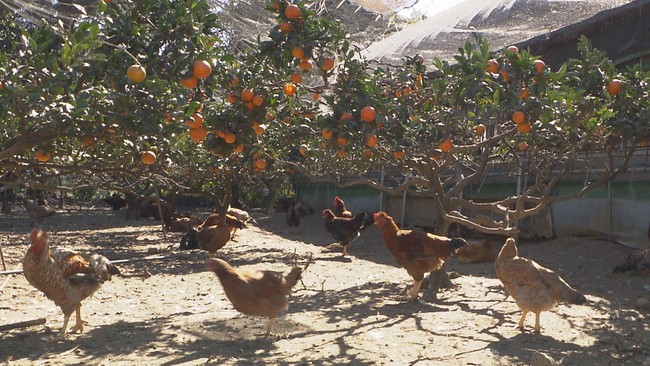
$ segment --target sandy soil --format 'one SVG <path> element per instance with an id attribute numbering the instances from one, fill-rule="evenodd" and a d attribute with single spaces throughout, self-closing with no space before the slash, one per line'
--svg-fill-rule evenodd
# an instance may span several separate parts
<path id="1" fill-rule="evenodd" d="M 209 254 L 199 251 L 176 251 L 181 233 L 168 233 L 166 238 L 153 220 L 125 221 L 122 214 L 102 208 L 73 209 L 46 220 L 43 225 L 56 245 L 99 252 L 111 259 L 129 259 L 153 256 L 159 259 L 119 264 L 123 271 L 137 273 L 146 267 L 153 276 L 145 280 L 137 278 L 115 278 L 83 303 L 82 314 L 88 322 L 82 334 L 71 334 L 66 342 L 54 340 L 64 318 L 57 307 L 27 283 L 22 274 L 0 276 L 0 325 L 45 317 L 46 324 L 0 332 L 0 361 L 9 364 L 105 364 L 120 365 L 151 364 L 288 365 L 530 365 L 533 352 L 541 352 L 566 365 L 650 365 L 650 312 L 633 308 L 638 298 L 650 298 L 650 279 L 611 273 L 612 268 L 632 251 L 614 243 L 580 238 L 562 238 L 548 241 L 520 243 L 520 254 L 556 270 L 572 285 L 587 295 L 590 304 L 570 307 L 562 305 L 542 314 L 542 334 L 532 333 L 533 315 L 528 316 L 526 333 L 514 328 L 521 314 L 495 277 L 493 263 L 461 265 L 452 260 L 445 267 L 461 276 L 453 280 L 456 288 L 442 292 L 437 303 L 403 302 L 399 298 L 413 282 L 403 269 L 396 266 L 375 227 L 368 230 L 350 246 L 351 257 L 343 258 L 338 250 L 323 250 L 333 240 L 323 227 L 319 215 L 304 217 L 298 230 L 287 230 L 282 213 L 271 217 L 255 214 L 257 223 L 239 232 L 236 239 L 216 254 L 239 267 L 282 270 L 290 268 L 295 252 L 301 262 L 312 252 L 315 260 L 290 298 L 289 308 L 276 322 L 273 336 L 263 338 L 267 320 L 241 315 L 229 304 L 215 275 L 205 271 L 204 261 Z M 26 249 L 30 221 L 22 212 L 1 219 L 0 234 L 7 270 L 17 269 Z"/>

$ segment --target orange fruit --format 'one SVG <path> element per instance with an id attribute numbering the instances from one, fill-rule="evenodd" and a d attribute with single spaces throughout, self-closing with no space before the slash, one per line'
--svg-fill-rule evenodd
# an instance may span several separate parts
<path id="1" fill-rule="evenodd" d="M 528 98 L 530 94 L 530 93 L 526 88 L 522 89 L 518 95 L 518 97 L 520 100 L 524 100 Z"/>
<path id="2" fill-rule="evenodd" d="M 194 115 L 189 119 L 185 121 L 185 124 L 190 128 L 196 128 L 200 127 L 203 123 L 203 118 L 201 114 L 197 112 L 197 113 L 192 114 Z"/>
<path id="3" fill-rule="evenodd" d="M 198 80 L 196 77 L 192 76 L 180 80 L 180 84 L 186 89 L 195 89 L 198 84 Z"/>
<path id="4" fill-rule="evenodd" d="M 506 51 L 509 52 L 513 53 L 517 53 L 519 50 L 517 46 L 512 45 L 508 47 L 507 47 Z"/>
<path id="5" fill-rule="evenodd" d="M 292 83 L 285 83 L 283 87 L 283 91 L 285 95 L 289 96 L 293 96 L 295 94 L 296 90 L 296 85 Z"/>
<path id="6" fill-rule="evenodd" d="M 214 174 L 219 174 L 220 170 L 221 169 L 217 166 L 213 166 L 209 168 L 208 167 L 208 171 Z"/>
<path id="7" fill-rule="evenodd" d="M 517 128 L 518 132 L 523 133 L 527 133 L 531 132 L 532 127 L 531 127 L 530 123 L 526 122 L 525 122 L 517 125 Z"/>
<path id="8" fill-rule="evenodd" d="M 301 144 L 299 147 L 299 153 L 303 156 L 305 156 L 309 150 L 307 145 L 305 144 Z"/>
<path id="9" fill-rule="evenodd" d="M 498 61 L 493 59 L 489 59 L 487 62 L 486 69 L 487 72 L 495 74 L 499 72 L 499 66 L 500 68 Z"/>
<path id="10" fill-rule="evenodd" d="M 264 103 L 264 98 L 260 95 L 255 95 L 252 100 L 251 103 L 252 101 L 253 106 L 259 107 L 260 106 Z"/>
<path id="11" fill-rule="evenodd" d="M 324 57 L 321 64 L 320 68 L 325 71 L 329 71 L 333 69 L 334 65 L 334 59 L 331 57 Z"/>
<path id="12" fill-rule="evenodd" d="M 450 152 L 453 148 L 453 143 L 451 139 L 446 139 L 442 141 L 438 146 L 439 149 L 444 152 Z"/>
<path id="13" fill-rule="evenodd" d="M 312 69 L 313 66 L 310 60 L 302 59 L 298 66 L 299 66 L 300 69 L 304 71 L 308 71 Z"/>
<path id="14" fill-rule="evenodd" d="M 238 153 L 242 153 L 244 150 L 244 146 L 243 144 L 239 144 L 235 146 L 234 151 L 234 152 Z"/>
<path id="15" fill-rule="evenodd" d="M 254 128 L 256 135 L 260 135 L 264 134 L 266 129 L 266 125 L 260 125 Z"/>
<path id="16" fill-rule="evenodd" d="M 404 96 L 408 96 L 411 92 L 412 90 L 410 86 L 405 86 L 404 88 L 403 86 L 402 93 Z"/>
<path id="17" fill-rule="evenodd" d="M 40 162 L 45 162 L 49 161 L 51 156 L 50 153 L 42 149 L 38 149 L 35 154 L 35 158 Z"/>
<path id="18" fill-rule="evenodd" d="M 191 128 L 189 131 L 189 136 L 193 141 L 198 142 L 205 140 L 207 136 L 207 130 L 202 126 L 200 126 L 195 128 Z"/>
<path id="19" fill-rule="evenodd" d="M 312 94 L 312 99 L 313 101 L 317 101 L 319 99 L 320 95 L 320 94 L 315 92 L 315 93 Z"/>
<path id="20" fill-rule="evenodd" d="M 324 138 L 327 140 L 332 139 L 333 135 L 333 131 L 329 128 L 323 128 L 322 133 L 323 138 Z"/>
<path id="21" fill-rule="evenodd" d="M 337 156 L 340 158 L 344 158 L 348 155 L 347 154 L 344 150 L 338 150 L 337 152 Z"/>
<path id="22" fill-rule="evenodd" d="M 146 71 L 144 67 L 140 65 L 134 64 L 136 65 L 132 65 L 127 68 L 127 75 L 128 79 L 134 83 L 139 83 L 143 82 L 146 78 Z"/>
<path id="23" fill-rule="evenodd" d="M 241 95 L 241 99 L 245 102 L 251 102 L 255 95 L 255 93 L 250 89 L 246 88 L 242 90 Z"/>
<path id="24" fill-rule="evenodd" d="M 421 65 L 424 63 L 424 59 L 423 56 L 419 55 L 417 55 L 414 60 L 416 64 Z"/>
<path id="25" fill-rule="evenodd" d="M 525 142 L 520 142 L 518 145 L 518 149 L 520 152 L 524 152 L 527 151 L 528 147 L 528 144 Z"/>
<path id="26" fill-rule="evenodd" d="M 279 28 L 281 32 L 286 33 L 290 32 L 292 30 L 292 26 L 290 22 L 286 22 L 286 21 L 281 23 Z"/>
<path id="27" fill-rule="evenodd" d="M 93 138 L 89 136 L 82 137 L 82 141 L 81 139 L 83 145 L 88 148 L 93 147 L 95 143 Z"/>
<path id="28" fill-rule="evenodd" d="M 254 108 L 254 106 L 252 102 L 245 102 L 244 105 L 245 109 L 249 110 L 247 111 L 252 111 Z"/>
<path id="29" fill-rule="evenodd" d="M 546 67 L 546 65 L 544 61 L 542 60 L 536 60 L 532 63 L 535 68 L 538 75 L 541 75 Z"/>
<path id="30" fill-rule="evenodd" d="M 371 106 L 366 106 L 361 109 L 360 113 L 360 117 L 362 121 L 367 122 L 371 122 L 375 120 L 376 114 L 375 108 Z"/>
<path id="31" fill-rule="evenodd" d="M 364 149 L 364 151 L 362 153 L 362 157 L 368 159 L 372 157 L 373 155 L 372 151 L 369 149 Z"/>
<path id="32" fill-rule="evenodd" d="M 266 160 L 264 159 L 259 159 L 254 161 L 254 167 L 259 168 L 257 169 L 263 170 L 266 168 L 267 164 Z"/>
<path id="33" fill-rule="evenodd" d="M 479 124 L 475 127 L 475 131 L 477 135 L 483 135 L 485 133 L 486 129 L 485 125 L 481 124 Z"/>
<path id="34" fill-rule="evenodd" d="M 266 120 L 271 121 L 275 119 L 276 118 L 275 114 L 271 112 L 267 112 L 265 116 L 265 118 Z"/>
<path id="35" fill-rule="evenodd" d="M 503 70 L 499 72 L 502 78 L 505 83 L 509 83 L 510 79 L 510 75 L 507 71 Z"/>
<path id="36" fill-rule="evenodd" d="M 297 73 L 293 73 L 290 77 L 291 82 L 295 83 L 299 83 L 301 82 L 303 77 L 302 76 L 301 74 L 296 72 Z"/>
<path id="37" fill-rule="evenodd" d="M 367 146 L 371 147 L 375 147 L 378 143 L 378 139 L 376 135 L 374 134 L 368 134 L 366 137 Z"/>
<path id="38" fill-rule="evenodd" d="M 406 154 L 407 153 L 403 150 L 397 150 L 392 153 L 392 154 L 394 158 L 400 160 L 404 158 Z"/>
<path id="39" fill-rule="evenodd" d="M 230 83 L 230 87 L 233 87 L 239 85 L 240 81 L 237 75 L 233 75 Z"/>
<path id="40" fill-rule="evenodd" d="M 156 161 L 156 156 L 155 152 L 151 151 L 145 151 L 141 153 L 140 158 L 143 164 L 148 165 L 154 164 Z"/>
<path id="41" fill-rule="evenodd" d="M 221 138 L 225 138 L 225 136 L 226 132 L 222 129 L 218 129 L 216 132 L 216 135 Z"/>
<path id="42" fill-rule="evenodd" d="M 614 79 L 609 82 L 607 86 L 607 90 L 610 95 L 617 95 L 621 93 L 623 89 L 623 82 L 617 79 Z"/>
<path id="43" fill-rule="evenodd" d="M 516 124 L 518 125 L 524 123 L 526 119 L 525 116 L 524 112 L 520 111 L 515 111 L 512 115 L 512 121 Z"/>
<path id="44" fill-rule="evenodd" d="M 285 9 L 285 15 L 287 18 L 292 20 L 300 18 L 302 14 L 301 15 L 301 10 L 298 5 L 293 4 L 289 4 Z"/>
<path id="45" fill-rule="evenodd" d="M 353 114 L 349 112 L 343 112 L 339 118 L 339 121 L 344 122 L 342 121 L 348 120 L 352 120 L 353 118 Z"/>
<path id="46" fill-rule="evenodd" d="M 297 46 L 293 48 L 291 53 L 294 58 L 302 59 L 305 56 L 303 47 Z"/>
<path id="47" fill-rule="evenodd" d="M 236 140 L 236 136 L 234 133 L 230 132 L 229 132 L 225 134 L 224 141 L 229 144 L 231 144 L 235 142 Z"/>
<path id="48" fill-rule="evenodd" d="M 234 94 L 230 94 L 227 98 L 227 102 L 231 104 L 233 104 L 237 102 L 238 100 L 237 96 Z"/>
<path id="49" fill-rule="evenodd" d="M 342 136 L 338 136 L 340 137 L 337 137 L 337 143 L 342 146 L 346 146 L 348 143 L 348 139 Z"/>
<path id="50" fill-rule="evenodd" d="M 208 77 L 211 73 L 212 71 L 211 66 L 208 62 L 203 60 L 195 61 L 195 62 L 193 66 L 193 76 L 199 79 L 204 79 Z"/>

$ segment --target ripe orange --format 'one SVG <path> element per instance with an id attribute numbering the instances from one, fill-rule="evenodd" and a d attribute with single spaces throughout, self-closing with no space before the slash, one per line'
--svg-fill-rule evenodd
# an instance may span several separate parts
<path id="1" fill-rule="evenodd" d="M 289 19 L 294 20 L 292 19 L 297 19 L 301 17 L 301 10 L 298 5 L 293 4 L 289 4 L 285 9 L 285 16 Z"/>
<path id="2" fill-rule="evenodd" d="M 224 141 L 229 144 L 231 144 L 235 142 L 236 140 L 236 136 L 234 133 L 230 132 L 229 132 L 225 134 Z"/>
<path id="3" fill-rule="evenodd" d="M 343 112 L 339 118 L 339 121 L 344 122 L 342 121 L 348 120 L 352 120 L 353 118 L 353 117 L 352 113 L 348 112 Z"/>
<path id="4" fill-rule="evenodd" d="M 502 79 L 505 83 L 509 83 L 510 79 L 510 75 L 507 71 L 503 70 L 499 72 L 501 73 L 500 74 L 502 78 Z"/>
<path id="5" fill-rule="evenodd" d="M 93 138 L 89 136 L 83 136 L 81 142 L 82 140 L 82 144 L 86 147 L 89 148 L 93 147 L 95 143 Z"/>
<path id="6" fill-rule="evenodd" d="M 375 147 L 378 143 L 378 139 L 376 135 L 374 134 L 368 134 L 366 137 L 367 146 L 371 147 Z"/>
<path id="7" fill-rule="evenodd" d="M 301 144 L 299 147 L 299 153 L 303 156 L 305 156 L 309 150 L 307 145 L 305 144 Z"/>
<path id="8" fill-rule="evenodd" d="M 193 66 L 193 76 L 199 79 L 204 79 L 208 77 L 211 73 L 212 69 L 211 70 L 211 66 L 207 61 L 201 60 L 195 62 Z"/>
<path id="9" fill-rule="evenodd" d="M 252 101 L 253 106 L 259 107 L 260 106 L 264 103 L 264 98 L 260 95 L 255 95 L 252 100 L 251 103 Z"/>
<path id="10" fill-rule="evenodd" d="M 140 83 L 144 81 L 146 77 L 146 71 L 144 67 L 140 65 L 135 64 L 128 67 L 127 71 L 127 75 L 128 79 L 134 83 Z"/>
<path id="11" fill-rule="evenodd" d="M 180 84 L 186 89 L 195 89 L 198 84 L 198 80 L 196 77 L 192 76 L 180 80 Z"/>
<path id="12" fill-rule="evenodd" d="M 230 83 L 230 87 L 233 87 L 239 85 L 240 81 L 238 76 L 237 75 L 233 75 Z"/>
<path id="13" fill-rule="evenodd" d="M 607 90 L 610 95 L 617 95 L 621 93 L 623 89 L 623 82 L 617 79 L 613 79 L 608 83 L 607 88 Z"/>
<path id="14" fill-rule="evenodd" d="M 242 90 L 241 95 L 241 99 L 245 102 L 250 102 L 254 98 L 255 94 L 251 89 L 246 88 Z"/>
<path id="15" fill-rule="evenodd" d="M 531 132 L 532 127 L 529 122 L 525 122 L 517 125 L 517 128 L 518 132 L 523 133 L 527 133 Z"/>
<path id="16" fill-rule="evenodd" d="M 494 74 L 499 72 L 499 68 L 500 66 L 497 60 L 491 59 L 490 58 L 487 62 L 486 71 Z"/>
<path id="17" fill-rule="evenodd" d="M 197 112 L 197 113 L 192 114 L 194 115 L 189 119 L 185 121 L 185 124 L 190 128 L 196 128 L 200 127 L 203 123 L 203 118 L 201 114 Z"/>
<path id="18" fill-rule="evenodd" d="M 541 75 L 546 67 L 546 65 L 544 61 L 542 60 L 536 60 L 532 63 L 535 68 L 538 75 Z"/>
<path id="19" fill-rule="evenodd" d="M 143 164 L 148 165 L 154 164 L 156 161 L 156 156 L 155 152 L 151 151 L 145 151 L 141 153 L 140 157 Z"/>
<path id="20" fill-rule="evenodd" d="M 392 153 L 394 158 L 400 160 L 404 158 L 406 154 L 407 153 L 403 150 L 397 150 Z"/>
<path id="21" fill-rule="evenodd" d="M 524 123 L 526 119 L 525 116 L 524 112 L 520 111 L 515 111 L 512 115 L 512 121 L 516 124 L 518 125 Z"/>
<path id="22" fill-rule="evenodd" d="M 221 138 L 225 138 L 225 136 L 226 132 L 222 129 L 218 129 L 216 132 L 216 135 Z"/>
<path id="23" fill-rule="evenodd" d="M 525 141 L 518 143 L 518 149 L 520 152 L 524 152 L 527 151 L 528 147 L 528 145 Z"/>
<path id="24" fill-rule="evenodd" d="M 439 149 L 444 152 L 450 152 L 453 148 L 453 143 L 451 139 L 446 139 L 442 141 L 438 146 Z"/>
<path id="25" fill-rule="evenodd" d="M 348 143 L 348 139 L 342 136 L 338 136 L 337 139 L 337 143 L 342 146 L 346 146 Z"/>
<path id="26" fill-rule="evenodd" d="M 276 116 L 275 114 L 271 112 L 267 112 L 265 116 L 265 119 L 269 121 L 275 120 Z"/>
<path id="27" fill-rule="evenodd" d="M 368 159 L 372 157 L 373 155 L 372 151 L 369 149 L 364 149 L 364 151 L 362 153 L 362 157 Z"/>
<path id="28" fill-rule="evenodd" d="M 481 124 L 479 124 L 475 127 L 475 131 L 477 135 L 483 135 L 485 133 L 486 129 L 485 125 Z"/>
<path id="29" fill-rule="evenodd" d="M 360 117 L 362 121 L 367 122 L 373 122 L 376 116 L 376 111 L 374 107 L 370 106 L 366 106 L 361 109 L 360 113 Z"/>
<path id="30" fill-rule="evenodd" d="M 312 94 L 312 99 L 313 101 L 317 101 L 319 99 L 320 95 L 320 94 L 315 92 L 315 93 Z"/>
<path id="31" fill-rule="evenodd" d="M 327 140 L 332 139 L 333 135 L 333 131 L 329 128 L 323 128 L 322 133 L 323 138 L 324 138 Z"/>
<path id="32" fill-rule="evenodd" d="M 45 162 L 49 161 L 51 156 L 50 153 L 42 149 L 38 149 L 35 154 L 35 158 L 40 162 Z"/>
<path id="33" fill-rule="evenodd" d="M 245 109 L 249 111 L 252 111 L 254 108 L 254 106 L 252 102 L 245 102 L 244 105 Z"/>
<path id="34" fill-rule="evenodd" d="M 296 85 L 292 83 L 285 83 L 283 87 L 283 91 L 285 95 L 289 96 L 293 96 L 295 94 L 296 90 Z"/>
<path id="35" fill-rule="evenodd" d="M 256 135 L 260 135 L 264 134 L 266 129 L 266 125 L 258 125 L 258 126 L 254 128 Z"/>
<path id="36" fill-rule="evenodd" d="M 344 150 L 338 150 L 337 152 L 337 156 L 340 158 L 344 158 L 348 155 L 347 154 Z"/>
<path id="37" fill-rule="evenodd" d="M 207 136 L 207 130 L 202 126 L 200 126 L 195 128 L 191 128 L 189 131 L 189 136 L 193 141 L 198 142 L 205 140 Z"/>
<path id="38" fill-rule="evenodd" d="M 304 71 L 308 71 L 312 69 L 313 67 L 313 66 L 310 60 L 304 59 L 302 59 L 298 66 L 299 66 L 300 69 Z"/>
<path id="39" fill-rule="evenodd" d="M 524 100 L 528 98 L 530 94 L 530 92 L 526 89 L 525 88 L 521 90 L 518 96 L 518 97 L 520 100 Z"/>
<path id="40" fill-rule="evenodd" d="M 296 72 L 297 73 L 293 73 L 290 77 L 291 82 L 295 83 L 299 83 L 301 82 L 303 77 L 302 76 L 301 74 Z"/>
<path id="41" fill-rule="evenodd" d="M 234 148 L 234 152 L 238 153 L 242 153 L 244 150 L 244 146 L 243 144 L 239 144 Z"/>
<path id="42" fill-rule="evenodd" d="M 331 57 L 326 57 L 324 58 L 323 59 L 320 68 L 325 71 L 329 71 L 333 69 L 334 65 L 334 59 Z"/>
<path id="43" fill-rule="evenodd" d="M 293 48 L 291 53 L 294 58 L 302 59 L 305 56 L 303 47 L 297 46 Z"/>
<path id="44" fill-rule="evenodd" d="M 292 26 L 290 22 L 286 22 L 286 21 L 281 23 L 279 28 L 281 32 L 286 33 L 290 32 L 292 30 Z"/>
<path id="45" fill-rule="evenodd" d="M 517 53 L 519 50 L 517 46 L 512 45 L 508 47 L 507 47 L 506 51 L 509 52 L 513 53 Z"/>
<path id="46" fill-rule="evenodd" d="M 227 98 L 227 102 L 231 104 L 232 104 L 236 103 L 238 99 L 236 95 L 234 94 L 230 94 Z"/>
<path id="47" fill-rule="evenodd" d="M 261 170 L 265 169 L 267 165 L 267 163 L 265 159 L 259 159 L 255 161 L 254 164 L 255 167 Z"/>

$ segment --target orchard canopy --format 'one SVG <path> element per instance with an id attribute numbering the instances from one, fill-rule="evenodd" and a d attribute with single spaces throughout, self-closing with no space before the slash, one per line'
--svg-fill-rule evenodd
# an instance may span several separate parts
<path id="1" fill-rule="evenodd" d="M 169 190 L 214 194 L 227 192 L 232 181 L 278 180 L 297 175 L 340 185 L 366 184 L 386 192 L 414 190 L 435 199 L 439 233 L 445 233 L 452 222 L 483 232 L 517 234 L 516 222 L 539 211 L 553 200 L 578 196 L 624 172 L 635 149 L 650 141 L 649 74 L 638 67 L 620 70 L 585 38 L 579 45 L 582 58 L 569 60 L 556 71 L 544 65 L 543 56 L 513 47 L 492 54 L 488 49 L 488 40 L 476 39 L 460 46 L 454 60 L 424 59 L 418 55 L 406 55 L 400 64 L 388 64 L 365 60 L 337 21 L 314 13 L 312 2 L 269 2 L 265 10 L 276 15 L 277 24 L 244 51 L 232 44 L 229 30 L 205 1 L 100 0 L 96 12 L 71 24 L 25 25 L 11 13 L 2 13 L 0 52 L 0 190 L 21 186 L 67 192 L 87 187 L 103 187 L 131 193 L 144 181 Z M 496 202 L 480 203 L 464 199 L 462 192 L 498 166 L 509 179 L 525 170 L 530 182 L 518 195 Z M 550 195 L 558 180 L 581 165 L 587 152 L 603 155 L 602 163 L 582 188 L 568 196 Z M 492 226 L 479 223 L 465 212 L 485 211 L 503 218 Z M 383 167 L 393 179 L 375 180 L 367 173 Z"/>

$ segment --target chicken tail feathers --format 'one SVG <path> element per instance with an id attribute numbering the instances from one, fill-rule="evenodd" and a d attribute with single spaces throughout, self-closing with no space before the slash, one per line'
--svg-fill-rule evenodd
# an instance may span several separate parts
<path id="1" fill-rule="evenodd" d="M 451 238 L 450 243 L 449 241 L 449 246 L 452 251 L 465 247 L 469 246 L 468 245 L 465 239 L 458 237 L 456 238 Z"/>
<path id="2" fill-rule="evenodd" d="M 572 304 L 584 304 L 588 302 L 587 298 L 581 293 L 573 288 L 558 276 L 558 280 L 554 286 L 553 284 L 554 291 L 558 300 Z"/>

